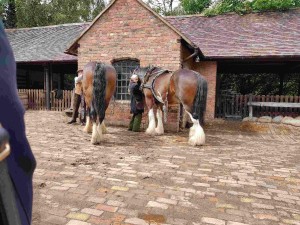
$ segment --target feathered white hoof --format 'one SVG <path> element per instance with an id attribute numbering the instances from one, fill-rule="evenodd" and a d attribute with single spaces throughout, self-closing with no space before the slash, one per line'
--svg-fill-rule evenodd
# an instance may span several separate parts
<path id="1" fill-rule="evenodd" d="M 155 128 L 148 127 L 145 132 L 146 133 L 149 135 L 155 135 L 156 133 Z"/>
<path id="2" fill-rule="evenodd" d="M 189 139 L 189 144 L 193 146 L 202 145 L 206 144 L 205 143 L 205 135 L 204 131 L 199 122 L 199 120 L 195 120 L 192 122 L 194 122 L 193 126 L 190 128 Z"/>
<path id="3" fill-rule="evenodd" d="M 150 109 L 148 114 L 149 120 L 149 124 L 147 130 L 146 128 L 146 133 L 150 135 L 154 135 L 156 134 L 155 129 L 156 124 L 155 119 L 155 117 L 153 109 Z"/>
<path id="4" fill-rule="evenodd" d="M 162 127 L 157 127 L 156 129 L 155 127 L 155 132 L 157 135 L 161 135 L 164 134 L 164 128 Z"/>

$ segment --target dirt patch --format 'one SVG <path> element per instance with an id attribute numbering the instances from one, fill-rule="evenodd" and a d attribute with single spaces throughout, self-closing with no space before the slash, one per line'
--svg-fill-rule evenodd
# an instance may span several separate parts
<path id="1" fill-rule="evenodd" d="M 269 131 L 269 126 L 266 124 L 259 124 L 251 122 L 243 122 L 240 126 L 240 130 L 246 132 L 262 132 L 264 133 Z"/>

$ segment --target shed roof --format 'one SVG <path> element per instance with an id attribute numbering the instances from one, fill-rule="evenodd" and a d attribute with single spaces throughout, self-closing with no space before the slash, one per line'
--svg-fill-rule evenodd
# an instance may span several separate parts
<path id="1" fill-rule="evenodd" d="M 57 61 L 61 62 L 63 61 L 68 62 L 77 60 L 76 56 L 69 55 L 64 53 L 65 50 L 80 34 L 90 23 L 74 23 L 72 24 L 64 24 L 52 26 L 38 27 L 32 28 L 10 29 L 6 30 L 7 35 L 12 47 L 16 61 L 17 62 L 53 62 Z"/>
<path id="2" fill-rule="evenodd" d="M 263 57 L 267 58 L 271 57 L 300 57 L 300 8 L 282 12 L 274 12 L 254 13 L 243 15 L 231 14 L 222 15 L 211 17 L 206 17 L 197 15 L 191 16 L 185 16 L 167 17 L 166 20 L 199 47 L 206 58 L 248 58 Z"/>

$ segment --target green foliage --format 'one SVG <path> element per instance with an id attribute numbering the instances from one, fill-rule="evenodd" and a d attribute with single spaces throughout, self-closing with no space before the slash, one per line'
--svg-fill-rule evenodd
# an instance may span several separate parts
<path id="1" fill-rule="evenodd" d="M 105 6 L 104 0 L 41 0 L 5 0 L 10 2 L 15 1 L 15 11 L 11 6 L 9 9 L 7 1 L 6 3 L 2 0 L 1 6 L 0 13 L 4 13 L 4 19 L 6 19 L 8 14 L 6 12 L 16 12 L 15 21 L 13 18 L 8 20 L 14 24 L 17 19 L 17 28 L 27 27 L 31 27 L 51 25 L 66 23 L 73 23 L 78 22 L 91 21 Z M 13 13 L 9 14 L 13 16 Z"/>
<path id="2" fill-rule="evenodd" d="M 300 0 L 251 0 L 253 1 L 247 0 L 219 0 L 214 6 L 206 10 L 205 10 L 204 14 L 208 16 L 210 16 L 222 14 L 230 12 L 235 12 L 241 14 L 249 13 L 255 11 L 255 12 L 260 11 L 266 11 L 277 10 L 275 11 L 285 10 L 296 7 L 300 7 Z"/>
<path id="3" fill-rule="evenodd" d="M 243 95 L 249 94 L 251 93 L 257 95 L 299 95 L 300 91 L 300 80 L 299 73 L 295 73 L 287 74 L 283 76 L 282 85 L 282 90 L 281 87 L 281 83 L 280 74 L 272 73 L 255 73 L 257 74 L 249 73 L 227 73 L 223 74 L 219 74 L 220 78 L 220 90 L 230 90 L 234 91 Z"/>
<path id="4" fill-rule="evenodd" d="M 0 17 L 2 14 L 3 20 L 3 21 L 5 28 L 15 28 L 16 26 L 16 16 L 15 1 L 13 0 L 5 0 L 7 1 L 2 1 L 0 4 L 1 7 L 0 12 Z"/>
<path id="5" fill-rule="evenodd" d="M 174 0 L 145 0 L 146 4 L 147 4 L 155 11 L 159 14 L 161 15 L 168 16 L 175 15 L 179 15 L 183 14 L 182 9 L 180 6 L 174 7 Z"/>
<path id="6" fill-rule="evenodd" d="M 295 6 L 295 1 L 293 0 L 257 0 L 253 2 L 252 7 L 253 10 L 261 11 L 272 10 L 285 10 L 291 8 Z"/>
<path id="7" fill-rule="evenodd" d="M 185 14 L 198 14 L 202 12 L 203 12 L 203 10 L 207 8 L 211 5 L 212 1 L 210 0 L 181 0 L 181 5 Z"/>

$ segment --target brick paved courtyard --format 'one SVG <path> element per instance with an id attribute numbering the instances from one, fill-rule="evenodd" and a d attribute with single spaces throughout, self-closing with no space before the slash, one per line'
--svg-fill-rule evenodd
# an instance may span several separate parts
<path id="1" fill-rule="evenodd" d="M 239 123 L 219 123 L 206 127 L 207 145 L 200 147 L 191 147 L 187 145 L 187 133 L 168 133 L 163 136 L 149 137 L 143 133 L 133 133 L 119 127 L 108 127 L 109 133 L 105 138 L 105 142 L 99 146 L 90 145 L 90 134 L 83 133 L 81 125 L 67 125 L 68 118 L 60 112 L 47 112 L 27 111 L 26 116 L 27 134 L 38 163 L 34 178 L 34 194 L 33 225 L 46 225 L 59 224 L 76 225 L 111 224 L 115 225 L 126 224 L 142 225 L 155 224 L 194 225 L 206 224 L 223 225 L 280 225 L 287 224 L 300 225 L 300 130 L 288 126 L 262 125 L 255 127 L 243 126 Z"/>

